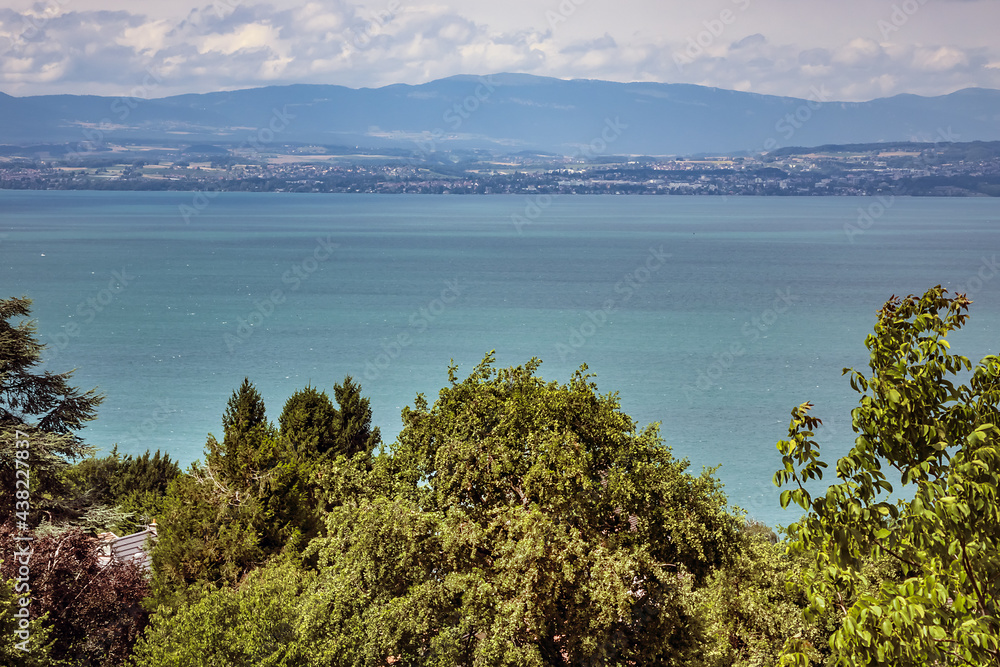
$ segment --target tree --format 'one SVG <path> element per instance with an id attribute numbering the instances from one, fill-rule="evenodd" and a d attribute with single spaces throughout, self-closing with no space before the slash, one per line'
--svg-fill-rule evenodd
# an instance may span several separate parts
<path id="1" fill-rule="evenodd" d="M 582 370 L 566 385 L 546 383 L 534 375 L 540 361 L 495 372 L 490 355 L 461 383 L 451 367 L 450 382 L 431 409 L 420 395 L 413 409 L 406 409 L 393 463 L 407 482 L 395 497 L 363 497 L 330 510 L 326 536 L 313 541 L 306 553 L 317 559 L 320 572 L 315 591 L 304 603 L 300 650 L 320 662 L 361 665 L 384 662 L 390 655 L 406 664 L 566 665 L 571 664 L 683 664 L 700 650 L 701 638 L 692 589 L 701 585 L 712 568 L 729 561 L 738 541 L 738 520 L 727 513 L 718 482 L 707 471 L 696 478 L 684 472 L 687 462 L 675 460 L 653 426 L 637 432 L 635 423 L 620 411 L 616 395 L 601 396 Z"/>
<path id="2" fill-rule="evenodd" d="M 334 385 L 334 395 L 339 408 L 335 408 L 326 393 L 308 387 L 293 394 L 286 403 L 279 421 L 281 434 L 299 460 L 314 459 L 324 455 L 329 461 L 340 455 L 350 458 L 359 453 L 371 454 L 381 443 L 380 430 L 371 426 L 372 413 L 369 399 L 362 397 L 360 386 L 347 375 L 342 383 Z"/>
<path id="3" fill-rule="evenodd" d="M 222 492 L 206 477 L 204 469 L 194 463 L 187 473 L 179 476 L 171 483 L 164 501 L 164 509 L 157 519 L 158 539 L 151 555 L 153 570 L 152 593 L 147 605 L 151 610 L 161 605 L 176 606 L 219 586 L 230 586 L 265 561 L 266 555 L 261 546 L 257 529 L 258 505 L 250 498 L 238 503 L 233 496 Z"/>
<path id="4" fill-rule="evenodd" d="M 159 667 L 164 664 L 179 667 L 242 667 L 246 665 L 307 667 L 317 663 L 311 660 L 290 661 L 287 656 L 295 650 L 296 632 L 303 592 L 313 581 L 315 574 L 303 572 L 291 563 L 281 562 L 253 571 L 238 589 L 222 588 L 212 591 L 194 603 L 175 607 L 162 607 L 153 615 L 149 629 L 136 646 L 134 663 L 139 667 Z"/>
<path id="5" fill-rule="evenodd" d="M 180 474 L 180 468 L 169 456 L 157 451 L 152 455 L 147 451 L 140 457 L 120 456 L 116 445 L 108 456 L 87 458 L 69 467 L 64 474 L 66 491 L 62 501 L 65 506 L 73 509 L 78 518 L 73 522 L 94 525 L 102 515 L 115 512 L 124 518 L 110 524 L 95 526 L 104 529 L 109 529 L 119 534 L 126 534 L 143 530 L 163 509 L 163 502 L 170 482 Z"/>
<path id="6" fill-rule="evenodd" d="M 52 659 L 70 664 L 109 667 L 124 664 L 147 622 L 147 615 L 140 603 L 150 589 L 145 573 L 138 564 L 119 562 L 101 564 L 98 540 L 77 528 L 59 534 L 39 537 L 31 544 L 32 551 L 27 561 L 30 572 L 30 612 L 33 618 L 42 618 L 42 624 L 51 631 L 48 637 L 53 640 L 49 651 Z M 15 540 L 13 526 L 9 523 L 0 527 L 0 547 L 4 554 L 14 554 L 19 545 Z M 0 580 L 14 579 L 19 565 L 14 558 L 0 562 Z"/>
<path id="7" fill-rule="evenodd" d="M 787 542 L 777 542 L 775 533 L 760 524 L 749 523 L 735 562 L 712 573 L 708 586 L 698 593 L 704 610 L 708 643 L 705 667 L 772 667 L 780 662 L 782 648 L 790 638 L 799 642 L 809 658 L 820 664 L 830 664 L 829 638 L 842 623 L 844 616 L 840 608 L 829 606 L 805 620 L 802 613 L 810 605 L 800 581 L 813 568 L 816 552 L 806 551 L 789 554 Z M 864 574 L 874 585 L 874 591 L 882 581 L 899 578 L 899 566 L 892 558 L 866 559 L 861 565 Z"/>
<path id="8" fill-rule="evenodd" d="M 246 377 L 240 388 L 233 392 L 222 418 L 223 440 L 221 444 L 211 435 L 207 441 L 206 466 L 217 483 L 238 490 L 246 490 L 260 485 L 280 456 L 275 428 L 266 420 L 266 411 L 262 396 Z"/>
<path id="9" fill-rule="evenodd" d="M 774 475 L 777 485 L 795 483 L 781 494 L 782 505 L 797 503 L 809 513 L 789 529 L 793 552 L 816 551 L 815 565 L 800 578 L 814 615 L 833 605 L 845 616 L 843 624 L 830 638 L 830 648 L 840 665 L 890 664 L 899 666 L 1000 664 L 1000 624 L 996 602 L 1000 591 L 1000 428 L 1000 356 L 987 356 L 974 367 L 966 357 L 951 354 L 947 334 L 964 326 L 970 301 L 962 293 L 950 298 L 939 285 L 921 297 L 892 298 L 880 309 L 874 331 L 864 341 L 870 352 L 870 376 L 848 368 L 852 387 L 861 394 L 859 406 L 851 412 L 856 445 L 835 464 L 838 481 L 816 498 L 806 489 L 807 481 L 820 478 L 826 466 L 812 437 L 822 422 L 809 414 L 809 402 L 793 409 L 788 440 L 777 443 L 785 466 Z M 902 575 L 877 581 L 860 565 L 868 558 L 894 559 Z M 807 664 L 806 648 L 800 639 L 786 645 L 784 664 Z M 898 492 L 886 476 L 887 470 L 899 475 Z M 971 371 L 966 384 L 958 384 L 957 374 Z"/>
<path id="10" fill-rule="evenodd" d="M 207 439 L 205 465 L 197 464 L 171 484 L 159 519 L 160 539 L 153 553 L 154 575 L 154 604 L 173 604 L 215 586 L 230 586 L 283 550 L 298 550 L 321 529 L 320 511 L 330 498 L 340 498 L 346 489 L 360 489 L 371 466 L 371 447 L 380 442 L 378 429 L 370 429 L 371 413 L 368 400 L 360 396 L 360 387 L 348 378 L 334 389 L 343 406 L 339 412 L 324 393 L 309 386 L 288 399 L 279 421 L 280 431 L 268 423 L 262 396 L 248 379 L 231 395 L 222 419 L 224 434 L 221 444 L 213 435 Z M 350 459 L 345 454 L 352 446 L 357 453 Z"/>
<path id="11" fill-rule="evenodd" d="M 152 553 L 154 576 L 151 606 L 162 604 L 170 605 L 216 586 L 232 585 L 283 547 L 287 526 L 276 519 L 271 489 L 283 478 L 284 467 L 276 431 L 266 419 L 264 402 L 255 387 L 246 378 L 240 388 L 233 392 L 222 418 L 224 433 L 222 444 L 210 434 L 206 444 L 206 463 L 193 463 L 187 473 L 171 482 L 163 503 L 163 512 L 158 519 L 159 539 Z"/>
<path id="12" fill-rule="evenodd" d="M 16 441 L 26 439 L 29 443 L 32 508 L 34 512 L 59 509 L 53 498 L 62 493 L 61 475 L 70 461 L 81 458 L 94 452 L 75 432 L 96 416 L 96 410 L 104 398 L 93 390 L 83 392 L 69 384 L 72 372 L 33 371 L 41 362 L 44 345 L 38 342 L 35 321 L 26 319 L 14 325 L 9 320 L 30 315 L 30 298 L 0 299 L 0 488 L 15 489 Z M 5 516 L 10 516 L 13 509 L 13 495 L 4 494 L 0 504 Z"/>
<path id="13" fill-rule="evenodd" d="M 158 613 L 137 653 L 140 665 L 264 664 L 273 666 L 407 664 L 448 665 L 688 665 L 700 658 L 706 643 L 698 591 L 716 567 L 730 563 L 741 544 L 739 519 L 727 513 L 719 484 L 707 470 L 695 477 L 685 472 L 688 463 L 674 459 L 653 425 L 641 431 L 620 411 L 616 395 L 601 396 L 581 369 L 565 386 L 535 377 L 539 361 L 496 372 L 490 355 L 461 383 L 454 367 L 433 408 L 419 395 L 413 409 L 404 409 L 404 427 L 392 454 L 373 457 L 370 467 L 351 468 L 349 489 L 326 515 L 326 534 L 312 540 L 297 565 L 274 560 L 231 591 L 212 592 L 194 605 Z M 336 466 L 364 458 L 337 456 Z"/>
<path id="14" fill-rule="evenodd" d="M 342 384 L 336 384 L 334 388 L 335 398 L 339 407 L 335 425 L 336 452 L 350 458 L 360 453 L 368 455 L 382 443 L 379 427 L 371 428 L 372 413 L 369 399 L 362 397 L 360 385 L 356 384 L 351 377 L 347 376 Z"/>
<path id="15" fill-rule="evenodd" d="M 280 432 L 290 451 L 299 459 L 312 459 L 336 446 L 336 429 L 338 413 L 326 393 L 319 391 L 311 386 L 307 387 L 294 393 L 286 402 L 279 420 Z"/>

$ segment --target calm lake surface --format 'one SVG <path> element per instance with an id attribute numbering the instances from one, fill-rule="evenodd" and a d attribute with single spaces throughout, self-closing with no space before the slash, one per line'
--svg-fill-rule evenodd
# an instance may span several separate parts
<path id="1" fill-rule="evenodd" d="M 771 477 L 781 462 L 774 443 L 785 436 L 791 407 L 808 400 L 826 424 L 818 438 L 831 462 L 851 446 L 850 411 L 857 401 L 840 369 L 868 367 L 864 341 L 878 308 L 891 294 L 921 293 L 935 284 L 968 292 L 974 303 L 968 328 L 953 338 L 953 350 L 976 360 L 1000 350 L 1000 276 L 994 266 L 1000 247 L 1000 199 L 591 197 L 226 194 L 199 200 L 190 193 L 0 191 L 0 296 L 28 295 L 53 371 L 76 368 L 75 384 L 107 394 L 98 419 L 82 433 L 92 445 L 131 453 L 160 448 L 185 464 L 201 457 L 207 433 L 219 434 L 225 402 L 246 375 L 257 385 L 274 420 L 289 395 L 308 384 L 329 390 L 348 373 L 360 382 L 389 445 L 401 427 L 399 413 L 421 391 L 434 401 L 453 358 L 464 375 L 493 348 L 502 367 L 542 358 L 541 375 L 563 382 L 585 362 L 602 392 L 618 391 L 623 409 L 640 423 L 661 422 L 663 439 L 696 470 L 716 464 L 731 501 L 770 524 L 789 524 L 797 515 L 780 511 Z"/>

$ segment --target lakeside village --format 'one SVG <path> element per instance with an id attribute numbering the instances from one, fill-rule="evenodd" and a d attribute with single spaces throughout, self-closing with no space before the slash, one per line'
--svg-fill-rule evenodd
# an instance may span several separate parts
<path id="1" fill-rule="evenodd" d="M 680 195 L 849 195 L 1000 196 L 1000 142 L 906 142 L 820 146 L 816 148 L 782 148 L 753 155 L 647 156 L 579 156 L 574 158 L 531 152 L 499 155 L 485 151 L 416 152 L 403 149 L 370 149 L 298 145 L 268 146 L 265 152 L 245 146 L 219 144 L 171 145 L 146 142 L 115 144 L 0 146 L 0 189 L 219 191 L 460 194 L 657 194 Z"/>

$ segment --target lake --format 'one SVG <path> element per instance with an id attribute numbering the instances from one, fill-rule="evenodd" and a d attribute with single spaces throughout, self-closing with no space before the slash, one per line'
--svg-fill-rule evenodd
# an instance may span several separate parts
<path id="1" fill-rule="evenodd" d="M 832 463 L 852 442 L 849 411 L 858 401 L 840 370 L 850 366 L 868 369 L 864 341 L 878 308 L 893 294 L 921 293 L 935 284 L 966 291 L 974 301 L 967 329 L 954 337 L 954 351 L 976 359 L 999 352 L 1000 281 L 994 264 L 1000 241 L 1000 199 L 785 197 L 500 196 L 221 194 L 211 197 L 185 193 L 0 191 L 0 296 L 28 295 L 51 370 L 77 369 L 74 384 L 107 394 L 98 419 L 82 432 L 91 445 L 131 453 L 160 448 L 185 464 L 201 457 L 207 433 L 221 434 L 221 416 L 231 393 L 246 375 L 260 389 L 274 420 L 290 394 L 308 384 L 328 390 L 348 373 L 361 383 L 387 444 L 401 429 L 400 412 L 421 391 L 433 402 L 453 358 L 463 375 L 495 348 L 498 366 L 516 365 L 538 356 L 545 379 L 564 381 L 585 362 L 602 392 L 619 392 L 622 408 L 642 425 L 658 420 L 666 443 L 696 470 L 716 464 L 730 500 L 771 525 L 795 520 L 779 508 L 771 477 L 781 462 L 774 443 L 786 435 L 790 409 L 809 399 L 825 424 L 818 437 Z"/>

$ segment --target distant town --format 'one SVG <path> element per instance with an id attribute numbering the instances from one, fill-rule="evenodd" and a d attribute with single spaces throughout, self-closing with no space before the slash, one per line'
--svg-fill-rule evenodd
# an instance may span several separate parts
<path id="1" fill-rule="evenodd" d="M 809 148 L 782 148 L 757 154 L 677 156 L 581 155 L 570 157 L 530 152 L 502 155 L 481 151 L 428 152 L 418 149 L 362 149 L 357 147 L 298 145 L 259 146 L 214 144 L 177 145 L 138 142 L 115 144 L 61 144 L 26 146 L 0 146 L 0 189 L 291 192 L 318 193 L 753 195 L 843 195 L 1000 196 L 1000 142 L 906 142 L 820 146 Z"/>

